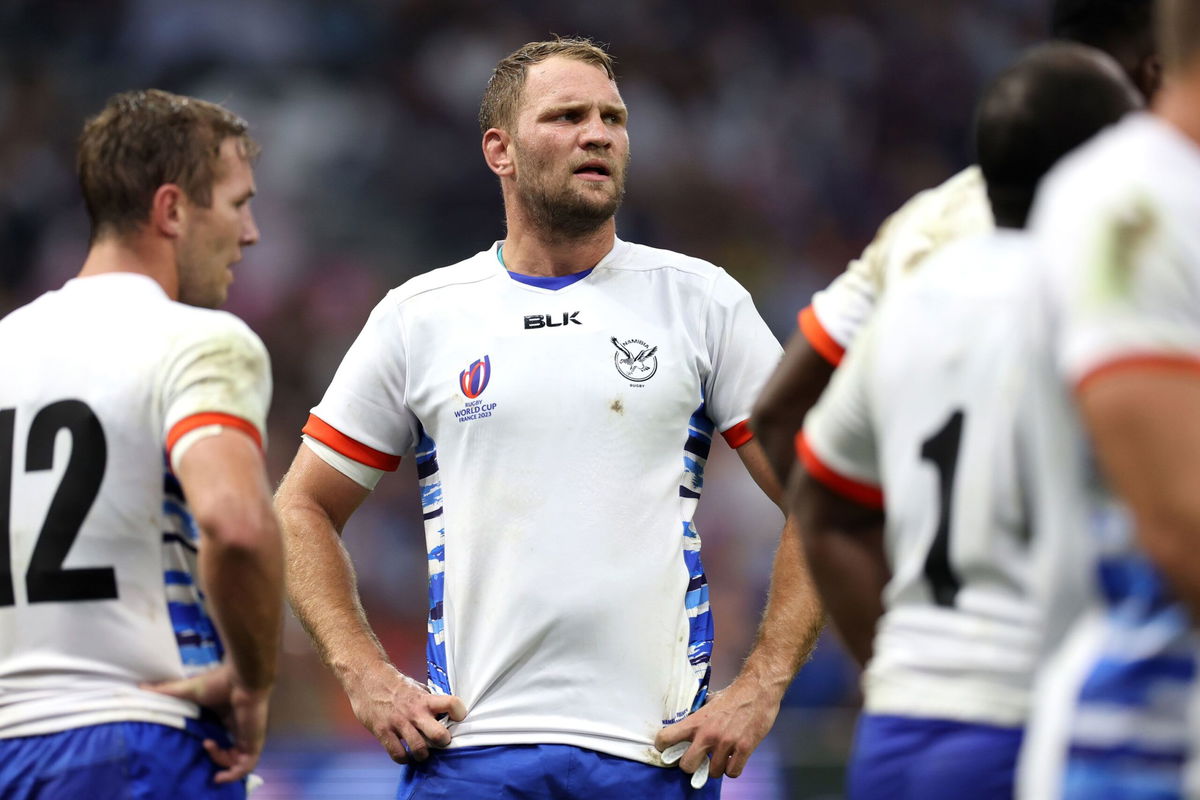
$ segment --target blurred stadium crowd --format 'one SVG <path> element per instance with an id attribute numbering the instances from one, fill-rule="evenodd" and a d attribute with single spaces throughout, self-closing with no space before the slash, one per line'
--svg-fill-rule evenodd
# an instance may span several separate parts
<path id="1" fill-rule="evenodd" d="M 796 311 L 861 250 L 885 215 L 918 190 L 935 185 L 968 162 L 968 118 L 979 88 L 1023 47 L 1045 36 L 1047 4 L 1041 0 L 751 0 L 508 0 L 270 0 L 179 3 L 172 0 L 8 0 L 0 5 L 0 315 L 74 275 L 86 252 L 87 224 L 72 170 L 74 141 L 82 121 L 119 89 L 152 86 L 219 101 L 246 117 L 262 146 L 254 205 L 263 238 L 237 269 L 228 307 L 258 331 L 272 354 L 276 392 L 270 421 L 272 478 L 282 476 L 306 416 L 371 308 L 387 289 L 422 271 L 459 260 L 503 236 L 500 194 L 480 158 L 476 110 L 492 64 L 519 44 L 554 33 L 587 35 L 611 45 L 630 118 L 633 157 L 630 191 L 618 219 L 619 236 L 707 258 L 731 271 L 748 288 L 781 342 L 794 331 Z M 777 517 L 726 452 L 713 459 L 700 518 L 717 626 L 714 687 L 729 681 L 751 640 L 766 584 Z M 425 559 L 415 483 L 407 462 L 355 517 L 346 535 L 373 624 L 402 671 L 420 675 L 424 669 Z M 829 638 L 789 695 L 791 709 L 754 760 L 760 777 L 728 782 L 726 797 L 835 797 L 837 764 L 847 748 L 850 717 L 812 709 L 854 707 L 855 673 Z M 386 756 L 355 720 L 343 696 L 293 621 L 286 635 L 269 755 L 295 743 L 358 742 L 370 753 L 352 763 L 386 769 Z M 758 521 L 721 512 L 754 504 Z M 295 786 L 279 796 L 336 796 Z M 736 491 L 749 495 L 733 504 L 721 498 Z"/>

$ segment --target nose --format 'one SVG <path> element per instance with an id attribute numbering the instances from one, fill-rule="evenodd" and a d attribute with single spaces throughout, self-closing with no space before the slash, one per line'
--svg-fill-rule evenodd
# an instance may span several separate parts
<path id="1" fill-rule="evenodd" d="M 585 149 L 602 148 L 607 149 L 611 147 L 613 142 L 612 134 L 599 111 L 594 109 L 582 126 L 580 132 L 580 145 Z"/>
<path id="2" fill-rule="evenodd" d="M 259 240 L 260 234 L 252 212 L 247 208 L 243 216 L 241 234 L 239 241 L 240 246 L 248 246 L 256 244 Z"/>

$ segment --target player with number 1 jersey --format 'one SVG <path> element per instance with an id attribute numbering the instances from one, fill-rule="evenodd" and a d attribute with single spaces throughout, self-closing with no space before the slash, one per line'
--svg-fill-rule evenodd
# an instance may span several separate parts
<path id="1" fill-rule="evenodd" d="M 1011 798 L 1016 764 L 1044 630 L 1038 600 L 1031 589 L 1034 568 L 1051 542 L 1061 479 L 1049 432 L 1069 416 L 1039 329 L 1028 322 L 1036 293 L 1034 248 L 1022 232 L 1037 179 L 1056 159 L 1140 103 L 1135 90 L 1107 55 L 1078 45 L 1056 44 L 1035 49 L 1002 75 L 981 101 L 975 136 L 999 230 L 948 244 L 885 300 L 805 422 L 798 453 L 809 475 L 850 502 L 884 508 L 887 581 L 864 683 L 864 707 L 850 779 L 850 797 L 857 799 Z M 829 569 L 829 563 L 813 558 L 814 570 Z"/>

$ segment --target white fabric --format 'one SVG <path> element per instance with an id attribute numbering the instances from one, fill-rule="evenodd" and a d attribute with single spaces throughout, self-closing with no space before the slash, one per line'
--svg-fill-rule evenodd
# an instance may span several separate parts
<path id="1" fill-rule="evenodd" d="M 865 708 L 871 712 L 1011 726 L 1021 725 L 1027 713 L 1034 666 L 1039 650 L 1037 602 L 1030 589 L 1032 566 L 1051 520 L 1057 480 L 1042 435 L 1066 406 L 1029 314 L 1034 265 L 1030 244 L 1022 233 L 996 232 L 950 243 L 928 259 L 919 273 L 889 294 L 804 423 L 804 434 L 815 458 L 838 475 L 882 487 L 885 499 L 885 544 L 892 575 L 884 593 L 885 613 L 878 626 L 873 657 L 864 676 Z M 959 586 L 956 596 L 938 601 L 926 571 L 941 517 L 943 482 L 951 471 L 948 559 Z"/>
<path id="2" fill-rule="evenodd" d="M 971 166 L 958 173 L 939 186 L 919 193 L 888 218 L 860 257 L 850 262 L 846 270 L 825 289 L 815 294 L 812 300 L 812 307 L 821 326 L 842 348 L 848 349 L 870 318 L 884 293 L 909 274 L 930 254 L 951 241 L 967 236 L 989 232 L 995 227 L 982 174 L 978 166 Z"/>
<path id="3" fill-rule="evenodd" d="M 194 580 L 197 530 L 167 468 L 166 438 L 173 424 L 199 413 L 235 415 L 263 431 L 270 392 L 269 359 L 259 339 L 241 322 L 227 313 L 187 307 L 170 301 L 155 282 L 143 276 L 121 273 L 73 280 L 0 320 L 0 374 L 20 378 L 0 382 L 0 415 L 11 410 L 14 433 L 12 464 L 11 509 L 9 536 L 15 604 L 0 607 L 0 737 L 31 735 L 117 720 L 138 720 L 178 726 L 198 712 L 195 705 L 141 690 L 137 684 L 183 677 L 215 664 L 215 633 L 199 624 L 173 623 L 167 602 L 176 603 L 176 616 L 207 620 Z M 62 564 L 63 570 L 111 569 L 115 575 L 117 599 L 28 602 L 26 573 L 36 544 L 55 537 L 41 531 L 54 498 L 86 497 L 79 476 L 91 472 L 67 463 L 86 455 L 104 466 L 98 492 Z M 31 425 L 44 409 L 63 400 L 80 401 L 98 420 L 104 445 L 60 429 L 54 439 L 52 469 L 28 471 L 25 467 Z M 51 576 L 51 585 L 60 586 L 72 579 Z"/>
<path id="4" fill-rule="evenodd" d="M 373 490 L 387 471 L 368 466 L 340 453 L 312 436 L 305 433 L 302 437 L 304 444 L 325 462 L 356 482 L 365 489 Z"/>
<path id="5" fill-rule="evenodd" d="M 440 619 L 430 619 L 431 647 L 444 647 L 445 665 L 432 661 L 431 687 L 463 697 L 469 712 L 464 722 L 452 724 L 453 747 L 525 743 L 566 743 L 649 763 L 660 763 L 652 742 L 658 729 L 688 713 L 705 677 L 708 647 L 689 629 L 708 620 L 707 594 L 685 563 L 700 547 L 691 524 L 712 426 L 696 413 L 699 406 L 721 432 L 742 424 L 782 352 L 744 289 L 718 267 L 696 259 L 619 240 L 588 276 L 556 291 L 510 279 L 492 248 L 453 266 L 426 273 L 395 289 L 377 306 L 313 414 L 348 439 L 394 457 L 415 448 L 423 496 L 432 580 L 445 583 Z M 461 373 L 487 356 L 491 377 L 473 400 L 463 393 Z M 355 449 L 307 429 L 310 435 L 349 458 Z M 689 442 L 706 452 L 686 451 Z"/>
<path id="6" fill-rule="evenodd" d="M 1148 358 L 1200 362 L 1200 147 L 1150 114 L 1135 114 L 1062 161 L 1043 182 L 1032 218 L 1039 259 L 1044 262 L 1052 349 L 1063 385 L 1075 386 L 1103 368 Z M 1124 576 L 1105 589 L 1098 579 L 1089 612 L 1058 621 L 1073 626 L 1065 640 L 1071 645 L 1049 662 L 1040 681 L 1045 702 L 1036 703 L 1022 765 L 1020 795 L 1031 800 L 1056 796 L 1063 783 L 1063 765 L 1072 746 L 1096 755 L 1078 765 L 1094 772 L 1109 764 L 1127 764 L 1123 779 L 1155 783 L 1183 794 L 1184 777 L 1170 759 L 1190 757 L 1193 771 L 1200 733 L 1193 715 L 1198 688 L 1179 665 L 1197 663 L 1197 639 L 1181 608 L 1171 603 L 1164 582 L 1135 543 L 1129 510 L 1107 489 L 1086 451 L 1080 452 L 1080 509 L 1089 521 L 1083 558 L 1064 558 L 1039 581 L 1051 585 L 1081 571 L 1095 580 L 1103 574 Z M 1077 690 L 1064 702 L 1046 694 L 1063 687 L 1089 685 L 1088 677 L 1099 670 L 1106 676 L 1083 697 Z"/>

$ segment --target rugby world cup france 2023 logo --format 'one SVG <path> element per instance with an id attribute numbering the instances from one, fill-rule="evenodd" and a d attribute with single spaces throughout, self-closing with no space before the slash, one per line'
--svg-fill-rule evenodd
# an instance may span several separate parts
<path id="1" fill-rule="evenodd" d="M 476 360 L 466 369 L 460 373 L 460 389 L 465 397 L 472 400 L 478 398 L 486 388 L 490 379 L 491 369 L 489 356 L 485 355 L 482 359 Z"/>

